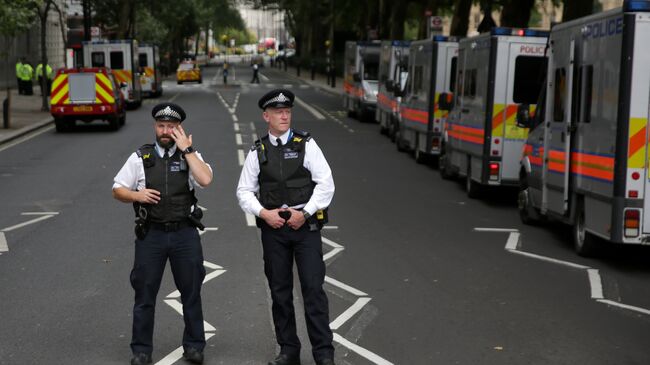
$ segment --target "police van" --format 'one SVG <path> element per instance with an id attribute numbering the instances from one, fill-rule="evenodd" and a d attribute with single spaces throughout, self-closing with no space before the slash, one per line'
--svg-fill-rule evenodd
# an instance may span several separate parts
<path id="1" fill-rule="evenodd" d="M 528 29 L 494 28 L 488 33 L 461 40 L 459 46 L 455 104 L 445 125 L 439 165 L 442 178 L 450 178 L 456 175 L 466 177 L 466 189 L 469 197 L 476 198 L 484 186 L 517 186 L 519 178 L 519 163 L 528 130 L 516 125 L 517 104 L 527 104 L 533 109 L 542 86 L 546 68 L 545 50 L 548 32 Z"/>
<path id="2" fill-rule="evenodd" d="M 557 25 L 552 29 L 548 53 L 549 59 L 546 87 L 540 98 L 540 105 L 534 118 L 528 118 L 525 104 L 518 116 L 519 123 L 531 127 L 521 162 L 520 176 L 519 213 L 524 223 L 531 223 L 542 216 L 551 217 L 573 225 L 575 249 L 581 255 L 590 255 L 597 245 L 596 236 L 615 243 L 646 244 L 650 241 L 650 197 L 650 176 L 648 172 L 648 127 L 650 91 L 650 1 L 626 1 L 623 7 Z"/>
<path id="3" fill-rule="evenodd" d="M 380 125 L 380 133 L 394 136 L 398 106 L 401 97 L 400 95 L 406 83 L 410 42 L 406 41 L 382 41 L 381 46 L 376 114 L 375 119 Z"/>
<path id="4" fill-rule="evenodd" d="M 138 44 L 136 40 L 129 39 L 127 40 L 113 40 L 85 41 L 82 43 L 84 64 L 85 67 L 106 67 L 111 69 L 119 84 L 126 84 L 127 105 L 130 107 L 139 107 L 142 102 L 142 89 L 140 80 L 139 65 L 138 61 L 139 55 Z"/>
<path id="5" fill-rule="evenodd" d="M 158 97 L 162 95 L 163 89 L 162 78 L 160 68 L 160 59 L 158 46 L 145 44 L 140 44 L 138 48 L 139 55 L 138 58 L 139 72 L 141 76 L 140 79 L 143 95 L 150 97 Z"/>
<path id="6" fill-rule="evenodd" d="M 365 42 L 347 41 L 345 45 L 344 66 L 344 90 L 343 105 L 349 116 L 355 116 L 362 120 L 374 120 L 377 100 L 380 45 L 380 41 Z"/>
<path id="7" fill-rule="evenodd" d="M 436 36 L 432 39 L 412 42 L 410 49 L 410 56 L 408 68 L 410 78 L 400 105 L 398 123 L 395 140 L 398 150 L 413 150 L 417 162 L 424 162 L 432 156 L 438 156 L 440 149 L 443 126 L 448 116 L 451 105 L 451 98 L 455 89 L 455 78 L 458 56 L 458 44 L 455 38 Z"/>

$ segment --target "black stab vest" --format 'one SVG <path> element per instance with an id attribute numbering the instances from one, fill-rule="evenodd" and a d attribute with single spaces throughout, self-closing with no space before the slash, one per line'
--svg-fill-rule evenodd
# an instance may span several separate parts
<path id="1" fill-rule="evenodd" d="M 159 191 L 161 199 L 157 204 L 142 204 L 148 211 L 148 221 L 159 223 L 185 221 L 191 212 L 191 208 L 197 201 L 194 194 L 194 190 L 190 189 L 189 182 L 189 167 L 186 161 L 181 158 L 182 155 L 178 147 L 173 155 L 166 159 L 159 157 L 153 144 L 148 144 L 142 146 L 138 151 L 138 156 L 142 158 L 144 167 L 146 188 Z"/>
<path id="2" fill-rule="evenodd" d="M 306 143 L 310 138 L 308 133 L 293 131 L 293 134 L 286 144 L 281 147 L 272 145 L 268 135 L 257 141 L 254 148 L 257 149 L 260 168 L 258 179 L 260 187 L 259 194 L 259 201 L 265 209 L 273 209 L 278 208 L 285 204 L 289 207 L 307 203 L 312 196 L 315 184 L 312 180 L 310 171 L 303 166 Z"/>

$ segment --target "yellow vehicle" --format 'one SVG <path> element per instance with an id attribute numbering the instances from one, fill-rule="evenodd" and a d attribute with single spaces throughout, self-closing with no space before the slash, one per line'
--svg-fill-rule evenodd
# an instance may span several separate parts
<path id="1" fill-rule="evenodd" d="M 177 84 L 181 84 L 184 82 L 195 82 L 202 83 L 202 77 L 201 70 L 195 62 L 190 61 L 188 62 L 184 62 L 180 63 L 176 73 L 177 80 Z"/>

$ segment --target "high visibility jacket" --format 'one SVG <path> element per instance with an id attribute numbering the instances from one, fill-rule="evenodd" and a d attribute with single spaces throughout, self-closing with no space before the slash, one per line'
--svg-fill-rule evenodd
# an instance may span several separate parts
<path id="1" fill-rule="evenodd" d="M 39 63 L 37 66 L 35 71 L 36 77 L 39 77 L 43 76 L 43 70 L 42 72 L 43 66 L 42 68 L 42 63 Z M 46 66 L 46 71 L 47 77 L 48 79 L 52 79 L 53 70 L 52 69 L 48 63 Z"/>
<path id="2" fill-rule="evenodd" d="M 21 70 L 20 76 L 19 76 L 21 80 L 26 81 L 31 81 L 33 77 L 33 68 L 28 64 L 23 64 Z"/>
<path id="3" fill-rule="evenodd" d="M 16 76 L 17 78 L 21 78 L 22 73 L 22 69 L 23 65 L 22 62 L 18 61 L 16 64 L 15 68 L 16 70 Z"/>

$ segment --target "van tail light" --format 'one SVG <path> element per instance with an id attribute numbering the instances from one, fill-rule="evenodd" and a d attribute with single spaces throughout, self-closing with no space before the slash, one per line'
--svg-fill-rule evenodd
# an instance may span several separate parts
<path id="1" fill-rule="evenodd" d="M 640 210 L 634 209 L 629 209 L 624 211 L 624 233 L 625 237 L 638 237 L 640 230 Z"/>
<path id="2" fill-rule="evenodd" d="M 499 163 L 490 163 L 489 166 L 489 180 L 493 181 L 497 181 L 499 178 L 500 171 L 500 167 Z"/>
<path id="3" fill-rule="evenodd" d="M 432 148 L 434 149 L 438 149 L 440 146 L 440 140 L 437 138 L 433 138 L 432 141 Z"/>

